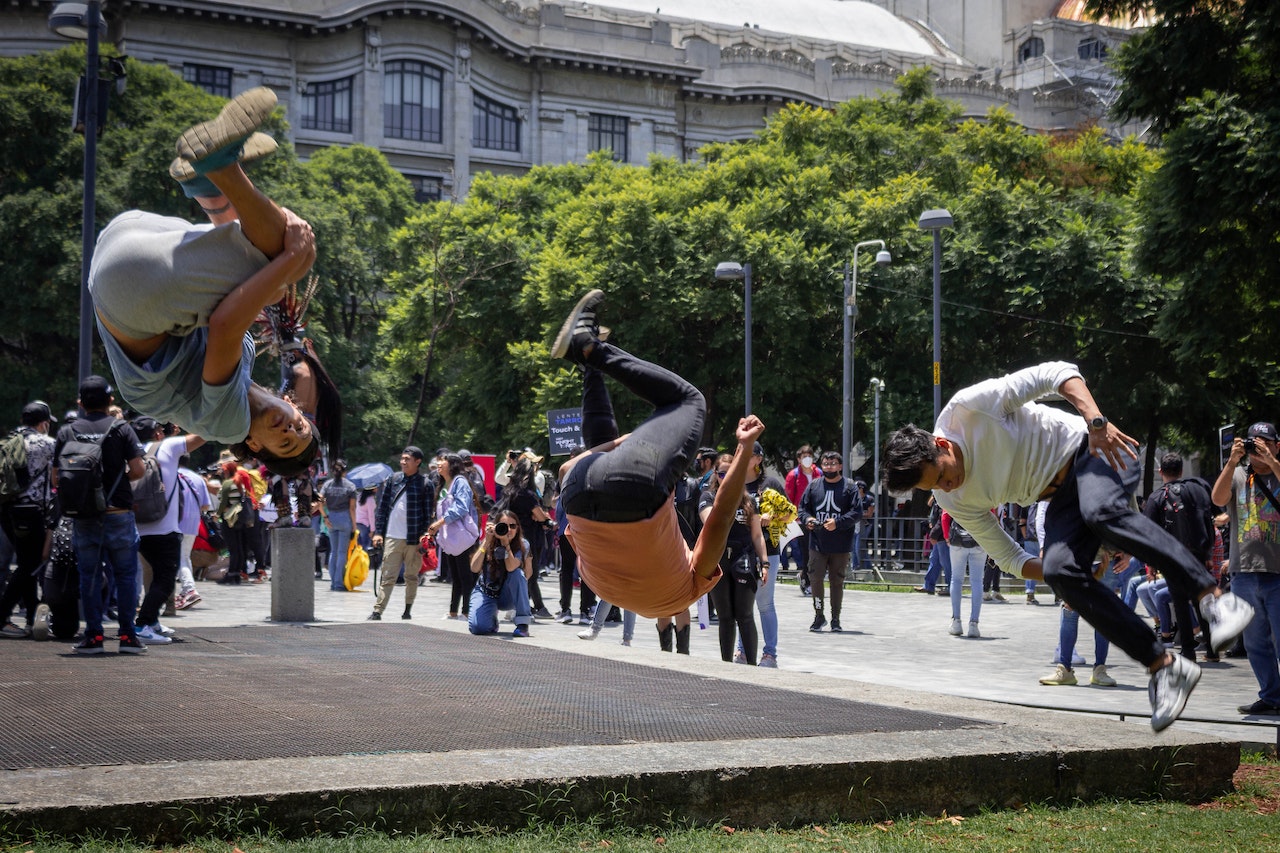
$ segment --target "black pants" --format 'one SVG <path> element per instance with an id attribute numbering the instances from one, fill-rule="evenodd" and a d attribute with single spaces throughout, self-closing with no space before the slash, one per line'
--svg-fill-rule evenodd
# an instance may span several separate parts
<path id="1" fill-rule="evenodd" d="M 566 513 L 602 522 L 631 522 L 651 517 L 669 498 L 702 439 L 706 409 L 704 397 L 695 387 L 671 371 L 638 358 L 607 342 L 596 344 L 583 371 L 583 441 L 588 448 L 610 441 L 620 434 L 604 379 L 608 376 L 653 405 L 655 411 L 612 452 L 594 454 L 575 465 L 562 487 L 561 500 Z"/>
<path id="2" fill-rule="evenodd" d="M 567 536 L 562 535 L 559 539 L 559 547 L 561 559 L 561 565 L 559 578 L 560 594 L 560 611 L 572 612 L 572 603 L 573 583 L 575 578 L 577 566 L 577 556 Z M 597 603 L 597 597 L 585 581 L 579 578 L 580 588 L 580 613 L 587 614 Z"/>
<path id="3" fill-rule="evenodd" d="M 758 634 L 754 616 L 756 583 L 739 581 L 722 562 L 723 576 L 709 593 L 719 615 L 718 630 L 722 660 L 732 662 L 737 636 L 741 636 L 743 652 L 749 664 L 757 665 Z M 749 556 L 744 554 L 741 559 L 746 560 Z"/>
<path id="4" fill-rule="evenodd" d="M 34 620 L 34 612 L 38 602 L 37 571 L 42 561 L 47 533 L 44 512 L 40 506 L 32 504 L 15 504 L 0 507 L 0 525 L 13 548 L 16 560 L 16 570 L 12 572 L 0 598 L 0 625 L 9 621 L 14 607 L 20 603 L 23 607 L 26 624 L 31 625 Z"/>
<path id="5" fill-rule="evenodd" d="M 471 594 L 476 582 L 476 575 L 471 572 L 470 565 L 476 546 L 474 545 L 460 555 L 450 555 L 441 550 L 439 556 L 442 572 L 447 568 L 451 583 L 450 603 L 448 612 L 452 614 L 469 614 Z"/>
<path id="6" fill-rule="evenodd" d="M 1212 576 L 1190 551 L 1168 532 L 1136 511 L 1131 500 L 1141 471 L 1133 460 L 1125 471 L 1116 471 L 1103 459 L 1093 456 L 1085 439 L 1065 480 L 1050 502 L 1044 522 L 1044 578 L 1054 591 L 1096 630 L 1131 657 L 1148 667 L 1164 657 L 1165 649 L 1150 627 L 1105 584 L 1092 577 L 1092 564 L 1103 541 L 1139 559 L 1162 573 L 1175 596 L 1196 600 L 1201 592 L 1216 586 Z"/>
<path id="7" fill-rule="evenodd" d="M 242 574 L 247 570 L 248 537 L 256 535 L 254 528 L 232 527 L 223 523 L 223 533 L 229 556 L 229 565 L 225 581 L 231 584 L 240 584 Z"/>
<path id="8" fill-rule="evenodd" d="M 168 598 L 173 593 L 180 562 L 182 535 L 179 531 L 167 534 L 149 535 L 139 537 L 139 555 L 147 560 L 151 566 L 152 577 L 136 617 L 136 624 L 140 626 L 154 625 L 159 621 L 160 612 Z"/>

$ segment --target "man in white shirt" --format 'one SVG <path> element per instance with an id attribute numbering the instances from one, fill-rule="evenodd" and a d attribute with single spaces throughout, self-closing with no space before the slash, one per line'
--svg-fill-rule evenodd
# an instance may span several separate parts
<path id="1" fill-rule="evenodd" d="M 1175 538 L 1137 512 L 1132 500 L 1139 476 L 1135 441 L 1104 417 L 1075 365 L 1052 361 L 963 389 L 943 409 L 932 434 L 910 424 L 889 436 L 883 472 L 889 492 L 900 492 L 914 487 L 934 491 L 937 502 L 969 531 L 1003 570 L 1024 578 L 1043 579 L 1075 610 L 1110 641 L 1149 669 L 1153 729 L 1160 732 L 1179 716 L 1201 673 L 1196 663 L 1168 653 L 1151 628 L 1092 575 L 1092 563 L 1103 541 L 1152 565 L 1189 597 L 1200 601 L 1200 610 L 1211 625 L 1215 649 L 1229 646 L 1248 624 L 1254 610 L 1238 597 L 1222 593 L 1203 565 Z M 1005 501 L 1028 505 L 1048 499 L 1042 542 L 1043 558 L 1030 555 L 1006 533 L 989 509 Z M 1080 415 L 1033 402 L 1054 392 L 1060 394 Z"/>

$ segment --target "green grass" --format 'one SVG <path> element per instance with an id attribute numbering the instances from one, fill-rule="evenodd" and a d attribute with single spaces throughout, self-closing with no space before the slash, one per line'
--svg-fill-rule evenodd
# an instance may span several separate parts
<path id="1" fill-rule="evenodd" d="M 180 846 L 160 846 L 89 839 L 72 841 L 43 836 L 24 839 L 9 837 L 0 842 L 0 853 L 142 853 L 147 850 L 168 853 L 229 853 L 237 848 L 245 853 L 403 853 L 418 851 L 482 853 L 548 853 L 552 851 L 776 851 L 780 853 L 951 850 L 969 853 L 1060 850 L 1099 853 L 1192 849 L 1208 851 L 1259 851 L 1280 849 L 1280 827 L 1274 814 L 1266 814 L 1280 799 L 1280 767 L 1271 761 L 1262 766 L 1272 772 L 1262 781 L 1249 782 L 1236 793 L 1199 807 L 1169 802 L 1115 802 L 1065 808 L 1033 807 L 963 816 L 920 817 L 875 823 L 834 823 L 787 829 L 739 829 L 726 824 L 714 827 L 637 830 L 604 827 L 590 822 L 554 826 L 535 826 L 515 833 L 500 833 L 475 826 L 465 833 L 392 837 L 355 826 L 344 836 L 289 840 L 262 833 L 193 839 Z"/>

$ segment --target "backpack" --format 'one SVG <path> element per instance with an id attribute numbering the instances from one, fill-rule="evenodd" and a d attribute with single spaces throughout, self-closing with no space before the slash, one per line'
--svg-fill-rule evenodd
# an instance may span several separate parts
<path id="1" fill-rule="evenodd" d="M 104 491 L 102 461 L 103 444 L 121 422 L 118 418 L 97 441 L 83 439 L 79 434 L 69 430 L 69 436 L 62 446 L 58 459 L 58 497 L 63 514 L 73 518 L 92 518 L 106 513 L 109 494 L 114 491 L 124 473 L 124 468 L 109 492 Z"/>
<path id="2" fill-rule="evenodd" d="M 30 473 L 28 468 L 24 429 L 17 429 L 10 433 L 0 444 L 0 504 L 8 504 L 17 500 L 30 485 Z"/>
<path id="3" fill-rule="evenodd" d="M 156 455 L 160 442 L 152 442 L 143 459 L 144 475 L 131 483 L 133 493 L 135 521 L 139 523 L 147 523 L 160 521 L 166 516 L 172 499 L 172 495 L 166 495 L 166 488 L 163 482 L 161 468 Z"/>
<path id="4" fill-rule="evenodd" d="M 1189 486 L 1202 485 L 1193 480 L 1179 480 L 1164 485 L 1159 496 L 1159 507 L 1162 526 L 1190 550 L 1201 561 L 1208 559 L 1213 543 L 1212 509 L 1203 505 L 1197 489 Z"/>

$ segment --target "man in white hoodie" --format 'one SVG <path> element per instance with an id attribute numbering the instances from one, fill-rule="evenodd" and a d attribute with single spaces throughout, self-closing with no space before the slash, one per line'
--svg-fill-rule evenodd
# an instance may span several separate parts
<path id="1" fill-rule="evenodd" d="M 1075 365 L 1051 361 L 963 389 L 943 409 L 932 433 L 909 424 L 891 435 L 886 445 L 884 472 L 887 490 L 897 493 L 914 487 L 934 491 L 937 502 L 963 525 L 1003 570 L 1024 578 L 1044 579 L 1064 601 L 1115 645 L 1146 666 L 1151 675 L 1152 728 L 1160 732 L 1178 718 L 1201 674 L 1196 663 L 1168 653 L 1153 630 L 1092 575 L 1093 561 L 1102 542 L 1133 555 L 1161 571 L 1172 586 L 1196 601 L 1211 626 L 1215 649 L 1231 645 L 1253 617 L 1253 609 L 1241 599 L 1221 592 L 1202 564 L 1174 537 L 1138 513 L 1132 499 L 1139 477 L 1135 441 L 1105 418 Z M 1004 531 L 989 509 L 1008 500 L 1028 506 L 1039 500 L 1049 500 L 1042 540 L 1043 558 L 1030 555 Z M 1055 392 L 1073 406 L 1078 415 L 1034 401 Z"/>

